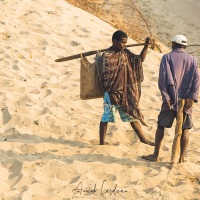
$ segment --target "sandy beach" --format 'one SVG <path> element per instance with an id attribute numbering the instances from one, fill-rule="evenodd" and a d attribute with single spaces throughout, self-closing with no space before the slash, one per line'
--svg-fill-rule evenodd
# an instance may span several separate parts
<path id="1" fill-rule="evenodd" d="M 161 162 L 154 163 L 143 160 L 140 156 L 150 154 L 154 148 L 141 143 L 128 123 L 122 123 L 119 117 L 117 123 L 109 124 L 106 139 L 107 145 L 99 146 L 99 124 L 103 110 L 103 102 L 101 98 L 89 100 L 80 100 L 80 60 L 78 59 L 66 62 L 56 63 L 55 59 L 87 51 L 108 48 L 111 44 L 111 36 L 116 29 L 104 21 L 85 11 L 75 7 L 64 0 L 34 0 L 30 1 L 22 0 L 18 1 L 0 0 L 0 68 L 0 105 L 1 111 L 0 124 L 0 199 L 5 200 L 69 200 L 73 199 L 122 200 L 146 200 L 150 199 L 161 200 L 200 200 L 200 104 L 196 103 L 194 107 L 193 120 L 194 126 L 191 130 L 190 140 L 185 163 L 179 164 L 172 169 L 169 168 L 169 164 L 174 133 L 174 126 L 166 131 L 161 150 Z M 161 104 L 161 97 L 157 86 L 159 65 L 163 54 L 149 49 L 146 60 L 143 64 L 144 70 L 144 81 L 142 85 L 142 94 L 140 104 L 141 109 L 148 127 L 143 127 L 144 132 L 149 139 L 154 140 L 158 116 Z M 160 37 L 168 30 L 163 40 L 167 41 L 171 37 L 169 29 L 176 23 L 171 12 L 172 0 L 159 1 L 159 4 L 154 5 L 151 0 L 136 1 L 138 7 L 144 10 L 147 2 L 149 7 L 149 18 L 163 28 Z M 184 3 L 176 2 L 180 7 L 180 13 L 176 11 L 179 21 L 180 32 L 187 29 L 186 36 L 193 43 L 199 43 L 199 12 L 195 14 L 199 1 L 192 0 L 193 3 L 182 16 L 181 8 L 189 7 L 190 0 Z M 163 27 L 159 16 L 155 13 L 159 11 L 167 16 L 164 20 L 169 20 L 171 25 Z M 142 47 L 131 47 L 130 50 L 137 54 L 141 52 Z M 137 43 L 133 39 L 129 38 L 128 44 Z M 89 56 L 88 61 L 94 62 L 93 56 Z M 172 36 L 179 30 L 173 30 Z M 165 7 L 160 9 L 161 4 Z"/>
<path id="2" fill-rule="evenodd" d="M 199 20 L 200 0 L 175 0 L 177 1 L 169 0 L 164 1 L 154 0 L 155 1 L 147 0 L 143 0 L 141 1 L 134 1 L 135 5 L 140 8 L 141 13 L 144 15 L 145 19 L 149 25 L 154 36 L 169 47 L 171 47 L 169 43 L 174 35 L 181 34 L 186 36 L 188 40 L 188 45 L 196 44 L 200 45 L 200 27 Z M 188 53 L 195 52 L 191 54 L 196 56 L 200 62 L 200 47 L 188 47 Z"/>

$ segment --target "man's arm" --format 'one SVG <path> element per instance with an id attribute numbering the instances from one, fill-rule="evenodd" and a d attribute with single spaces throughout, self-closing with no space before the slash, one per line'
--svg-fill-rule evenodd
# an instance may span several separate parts
<path id="1" fill-rule="evenodd" d="M 166 59 L 165 56 L 163 56 L 160 64 L 159 74 L 158 83 L 159 89 L 161 93 L 163 102 L 167 102 L 170 109 L 171 109 L 170 101 L 171 99 L 169 93 L 168 95 L 167 84 L 167 74 L 166 67 L 167 67 L 166 65 L 168 64 Z"/>
<path id="2" fill-rule="evenodd" d="M 200 82 L 200 76 L 199 72 L 198 63 L 197 64 L 196 70 L 195 72 L 193 81 L 191 91 L 186 100 L 186 109 L 190 109 L 192 106 L 194 102 L 198 102 L 198 97 Z"/>
<path id="3" fill-rule="evenodd" d="M 144 47 L 141 52 L 140 54 L 141 62 L 143 62 L 145 60 L 148 49 L 148 46 L 150 42 L 150 38 L 148 36 L 145 41 L 145 43 Z"/>

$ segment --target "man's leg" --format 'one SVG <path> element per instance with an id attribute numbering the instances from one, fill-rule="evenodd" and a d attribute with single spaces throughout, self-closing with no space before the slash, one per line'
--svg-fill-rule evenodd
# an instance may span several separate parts
<path id="1" fill-rule="evenodd" d="M 131 125 L 133 129 L 139 138 L 141 142 L 149 145 L 154 146 L 155 145 L 154 142 L 152 142 L 146 139 L 143 133 L 141 125 L 139 121 L 133 121 L 135 122 L 130 122 Z"/>
<path id="2" fill-rule="evenodd" d="M 107 129 L 107 126 L 108 122 L 115 122 L 115 117 L 116 119 L 115 112 L 115 106 L 111 104 L 110 98 L 107 92 L 105 92 L 104 95 L 104 113 L 103 113 L 99 127 L 99 133 L 100 141 L 100 145 L 104 145 L 105 143 L 105 137 Z"/>
<path id="3" fill-rule="evenodd" d="M 157 163 L 158 159 L 158 158 L 160 150 L 161 145 L 164 135 L 164 128 L 158 125 L 156 132 L 155 141 L 154 153 L 150 155 L 146 156 L 142 156 L 142 158 L 150 161 L 156 161 Z"/>
<path id="4" fill-rule="evenodd" d="M 158 126 L 156 131 L 155 142 L 155 146 L 153 156 L 157 158 L 158 158 L 160 151 L 161 144 L 164 136 L 164 128 L 160 126 Z"/>
<path id="5" fill-rule="evenodd" d="M 189 141 L 189 136 L 190 134 L 188 129 L 184 129 L 186 130 L 183 130 L 181 138 L 181 142 L 180 146 L 181 144 L 181 148 L 179 162 L 180 163 L 184 162 L 184 159 L 188 145 Z"/>
<path id="6" fill-rule="evenodd" d="M 100 122 L 99 133 L 100 141 L 100 145 L 104 145 L 105 143 L 105 137 L 107 129 L 107 126 L 108 122 Z"/>

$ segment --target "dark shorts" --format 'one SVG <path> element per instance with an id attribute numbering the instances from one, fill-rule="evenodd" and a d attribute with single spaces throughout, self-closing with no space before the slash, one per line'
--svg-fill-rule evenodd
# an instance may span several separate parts
<path id="1" fill-rule="evenodd" d="M 161 111 L 158 117 L 158 125 L 165 128 L 171 128 L 175 118 L 177 117 L 177 112 L 172 110 L 168 110 L 164 111 Z M 187 129 L 191 129 L 193 126 L 192 119 L 191 115 L 184 113 L 183 122 L 183 126 L 182 128 L 183 130 Z"/>

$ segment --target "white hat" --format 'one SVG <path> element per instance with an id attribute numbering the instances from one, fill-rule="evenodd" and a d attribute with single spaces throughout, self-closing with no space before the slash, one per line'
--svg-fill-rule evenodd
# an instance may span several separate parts
<path id="1" fill-rule="evenodd" d="M 172 40 L 173 42 L 187 46 L 187 38 L 185 36 L 181 35 L 176 35 Z"/>

